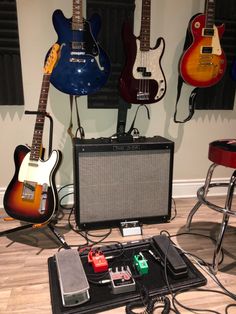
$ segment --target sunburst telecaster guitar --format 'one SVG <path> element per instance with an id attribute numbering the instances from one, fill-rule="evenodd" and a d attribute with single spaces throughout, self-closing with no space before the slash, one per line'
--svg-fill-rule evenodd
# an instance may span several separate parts
<path id="1" fill-rule="evenodd" d="M 50 80 L 50 75 L 56 62 L 59 45 L 55 44 L 52 48 L 44 68 L 44 72 L 36 120 L 31 148 L 24 145 L 17 146 L 14 153 L 15 169 L 15 173 L 4 195 L 4 208 L 9 216 L 16 219 L 32 223 L 47 223 L 54 215 L 57 208 L 57 195 L 54 180 L 55 174 L 60 164 L 61 158 L 61 151 L 53 150 L 48 160 L 42 160 L 41 158 L 43 132 Z"/>
<path id="2" fill-rule="evenodd" d="M 165 42 L 163 38 L 158 38 L 156 44 L 153 48 L 150 48 L 150 34 L 151 12 L 151 0 L 142 0 L 141 28 L 139 37 L 135 37 L 131 26 L 128 22 L 124 24 L 122 34 L 126 58 L 126 62 L 121 74 L 119 85 L 120 93 L 123 99 L 129 103 L 138 104 L 149 104 L 157 102 L 162 99 L 166 91 L 166 80 L 161 65 L 161 59 L 163 55 L 165 46 Z"/>
<path id="3" fill-rule="evenodd" d="M 219 82 L 225 73 L 226 65 L 227 64 L 225 54 L 221 46 L 220 40 L 223 34 L 225 29 L 224 25 L 217 26 L 214 24 L 215 8 L 215 0 L 206 0 L 205 5 L 205 14 L 198 14 L 189 22 L 189 31 L 191 33 L 193 40 L 189 48 L 186 49 L 181 57 L 179 65 L 180 74 L 184 81 L 192 86 L 201 87 L 209 87 Z"/>

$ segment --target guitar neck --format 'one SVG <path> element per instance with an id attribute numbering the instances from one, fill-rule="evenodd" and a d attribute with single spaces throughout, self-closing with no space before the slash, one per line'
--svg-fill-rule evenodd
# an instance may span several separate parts
<path id="1" fill-rule="evenodd" d="M 151 0 L 142 0 L 142 7 L 141 22 L 140 41 L 140 50 L 143 51 L 148 51 L 150 48 L 150 32 L 151 14 Z"/>
<path id="2" fill-rule="evenodd" d="M 36 161 L 40 158 L 41 152 L 42 143 L 43 133 L 45 118 L 46 109 L 47 105 L 48 95 L 50 84 L 50 74 L 44 74 L 42 84 L 39 102 L 38 108 L 38 112 L 41 112 L 37 114 L 36 119 L 34 130 L 33 138 L 31 147 L 30 160 L 32 161 Z"/>
<path id="3" fill-rule="evenodd" d="M 206 23 L 205 27 L 208 28 L 213 28 L 214 24 L 215 14 L 215 0 L 206 0 L 205 5 L 205 9 Z"/>
<path id="4" fill-rule="evenodd" d="M 72 23 L 72 30 L 83 30 L 84 27 L 83 22 L 83 9 L 82 0 L 73 0 L 73 6 Z"/>

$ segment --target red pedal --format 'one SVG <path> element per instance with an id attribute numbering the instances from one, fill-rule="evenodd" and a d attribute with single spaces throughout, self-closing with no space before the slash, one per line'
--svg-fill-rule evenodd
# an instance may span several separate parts
<path id="1" fill-rule="evenodd" d="M 108 269 L 108 263 L 103 253 L 99 251 L 93 252 L 94 251 L 90 251 L 88 255 L 88 262 L 91 263 L 95 273 L 107 271 Z"/>

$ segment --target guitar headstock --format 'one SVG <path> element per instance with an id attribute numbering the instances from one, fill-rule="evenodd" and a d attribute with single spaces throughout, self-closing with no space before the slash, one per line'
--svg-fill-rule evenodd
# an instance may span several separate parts
<path id="1" fill-rule="evenodd" d="M 58 58 L 58 52 L 60 48 L 59 44 L 55 43 L 52 47 L 47 58 L 44 68 L 44 74 L 51 74 L 56 63 Z"/>

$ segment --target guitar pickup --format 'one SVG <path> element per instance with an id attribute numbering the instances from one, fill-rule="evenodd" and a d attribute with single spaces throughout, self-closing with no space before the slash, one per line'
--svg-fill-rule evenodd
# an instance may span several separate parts
<path id="1" fill-rule="evenodd" d="M 145 77 L 151 77 L 151 72 L 146 71 L 146 67 L 137 67 L 137 72 L 143 73 L 142 74 L 142 76 Z"/>
<path id="2" fill-rule="evenodd" d="M 209 37 L 213 37 L 214 35 L 214 28 L 204 28 L 203 31 L 203 36 Z"/>
<path id="3" fill-rule="evenodd" d="M 212 47 L 202 47 L 201 52 L 201 53 L 206 54 L 212 54 L 212 50 L 213 52 Z"/>
<path id="4" fill-rule="evenodd" d="M 151 72 L 143 72 L 143 76 L 146 77 L 151 77 Z"/>
<path id="5" fill-rule="evenodd" d="M 80 42 L 74 41 L 71 43 L 72 49 L 79 50 L 85 50 L 85 42 Z"/>
<path id="6" fill-rule="evenodd" d="M 146 71 L 146 67 L 137 67 L 137 72 L 145 72 Z"/>
<path id="7" fill-rule="evenodd" d="M 45 182 L 42 186 L 41 199 L 39 210 L 39 212 L 40 214 L 44 214 L 46 209 L 47 194 L 48 186 Z"/>

